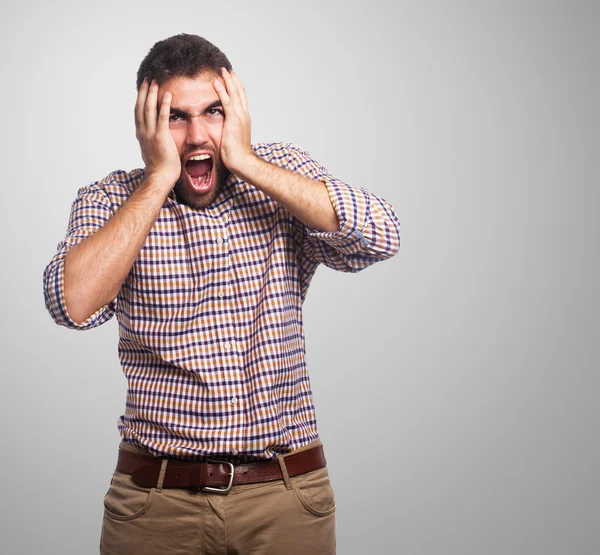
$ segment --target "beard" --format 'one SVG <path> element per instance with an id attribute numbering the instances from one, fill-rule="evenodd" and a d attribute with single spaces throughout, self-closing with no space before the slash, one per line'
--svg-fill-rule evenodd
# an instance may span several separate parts
<path id="1" fill-rule="evenodd" d="M 213 182 L 209 190 L 205 193 L 199 193 L 192 188 L 188 180 L 183 162 L 181 174 L 174 187 L 174 191 L 178 201 L 194 209 L 202 209 L 212 204 L 217 198 L 225 183 L 232 174 L 220 161 L 213 161 L 212 176 Z"/>

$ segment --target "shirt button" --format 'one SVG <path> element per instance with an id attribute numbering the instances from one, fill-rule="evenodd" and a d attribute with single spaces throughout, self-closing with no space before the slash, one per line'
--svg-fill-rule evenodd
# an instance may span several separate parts
<path id="1" fill-rule="evenodd" d="M 231 344 L 228 342 L 227 341 L 224 345 L 224 349 L 227 350 L 229 350 L 231 348 Z"/>
<path id="2" fill-rule="evenodd" d="M 223 244 L 224 242 L 224 238 L 220 236 L 216 238 L 216 240 L 218 244 Z"/>
<path id="3" fill-rule="evenodd" d="M 232 454 L 234 455 L 238 455 L 239 453 L 239 451 L 235 448 L 234 447 L 231 451 Z"/>
<path id="4" fill-rule="evenodd" d="M 223 298 L 225 294 L 223 290 L 219 290 L 218 292 L 218 296 L 219 298 Z"/>
<path id="5" fill-rule="evenodd" d="M 231 398 L 231 403 L 236 404 L 238 401 L 237 396 L 236 398 L 235 396 Z"/>

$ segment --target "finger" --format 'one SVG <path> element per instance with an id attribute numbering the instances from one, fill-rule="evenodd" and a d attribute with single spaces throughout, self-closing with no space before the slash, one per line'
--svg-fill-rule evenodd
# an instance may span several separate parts
<path id="1" fill-rule="evenodd" d="M 231 101 L 226 89 L 222 82 L 217 79 L 212 83 L 218 95 L 225 112 L 226 118 L 228 114 L 230 114 L 232 110 Z"/>
<path id="2" fill-rule="evenodd" d="M 153 136 L 156 132 L 157 108 L 157 101 L 158 85 L 154 79 L 150 86 L 146 100 L 144 111 L 144 118 L 147 135 Z"/>
<path id="3" fill-rule="evenodd" d="M 246 91 L 244 87 L 236 74 L 232 69 L 231 74 L 233 80 L 236 84 L 238 89 L 241 102 L 243 108 L 246 113 L 248 112 L 247 101 Z"/>
<path id="4" fill-rule="evenodd" d="M 172 100 L 171 92 L 167 91 L 163 96 L 163 97 L 158 118 L 157 130 L 164 133 L 168 132 L 170 112 L 171 98 Z"/>
<path id="5" fill-rule="evenodd" d="M 148 89 L 148 81 L 145 77 L 139 89 L 136 101 L 134 113 L 135 119 L 136 131 L 138 135 L 145 131 L 144 118 L 144 108 L 146 100 Z"/>
<path id="6" fill-rule="evenodd" d="M 222 73 L 226 88 L 228 94 L 231 99 L 231 103 L 236 113 L 240 116 L 243 114 L 243 106 L 241 101 L 239 92 L 235 83 L 226 68 L 222 68 Z"/>

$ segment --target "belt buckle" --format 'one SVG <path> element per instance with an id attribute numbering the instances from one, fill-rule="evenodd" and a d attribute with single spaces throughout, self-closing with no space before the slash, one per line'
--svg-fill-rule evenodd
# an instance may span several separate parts
<path id="1" fill-rule="evenodd" d="M 235 469 L 233 464 L 231 462 L 212 459 L 207 459 L 206 462 L 209 463 L 215 463 L 228 465 L 230 469 L 229 476 L 229 482 L 227 486 L 223 487 L 215 487 L 205 486 L 201 488 L 202 491 L 206 491 L 211 492 L 223 494 L 227 493 L 231 490 L 234 478 Z"/>

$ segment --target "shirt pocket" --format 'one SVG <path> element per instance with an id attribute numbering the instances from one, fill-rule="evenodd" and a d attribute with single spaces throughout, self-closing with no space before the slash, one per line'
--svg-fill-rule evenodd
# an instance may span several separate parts
<path id="1" fill-rule="evenodd" d="M 161 250 L 151 251 L 144 247 L 135 262 L 126 282 L 134 312 L 139 312 L 153 314 L 160 314 L 167 317 L 183 313 L 194 302 L 196 286 L 191 266 L 185 256 L 185 250 L 173 247 L 168 247 Z"/>
<path id="2" fill-rule="evenodd" d="M 154 268 L 154 271 L 146 269 L 142 270 L 137 269 L 132 274 L 130 282 L 132 301 L 138 306 L 158 310 L 162 312 L 177 312 L 183 309 L 191 303 L 193 299 L 194 281 L 192 277 L 184 274 L 176 274 L 177 270 L 172 271 L 168 268 Z"/>

